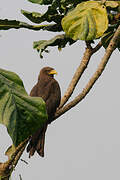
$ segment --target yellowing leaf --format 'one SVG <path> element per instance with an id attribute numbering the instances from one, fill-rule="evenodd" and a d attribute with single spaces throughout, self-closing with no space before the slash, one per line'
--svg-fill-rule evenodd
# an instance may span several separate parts
<path id="1" fill-rule="evenodd" d="M 119 3 L 115 1 L 106 1 L 105 4 L 107 7 L 115 8 L 119 6 Z"/>
<path id="2" fill-rule="evenodd" d="M 74 40 L 80 39 L 82 40 L 86 40 L 86 41 L 95 39 L 101 37 L 108 27 L 108 21 L 107 12 L 105 7 L 103 4 L 102 6 L 100 2 L 90 1 L 86 1 L 88 2 L 85 2 L 78 4 L 76 8 L 68 13 L 62 20 L 62 25 L 63 29 L 68 37 L 72 38 Z"/>

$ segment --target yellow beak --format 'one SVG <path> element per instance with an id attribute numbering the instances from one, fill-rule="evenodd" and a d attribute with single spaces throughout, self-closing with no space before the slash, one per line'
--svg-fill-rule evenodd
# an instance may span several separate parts
<path id="1" fill-rule="evenodd" d="M 56 70 L 52 69 L 54 70 L 52 70 L 47 74 L 56 74 L 57 76 L 58 72 L 57 74 Z"/>

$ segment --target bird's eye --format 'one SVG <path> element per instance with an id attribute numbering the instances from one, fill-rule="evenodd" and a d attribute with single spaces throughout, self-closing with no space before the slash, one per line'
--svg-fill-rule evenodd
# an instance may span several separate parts
<path id="1" fill-rule="evenodd" d="M 45 71 L 48 73 L 51 71 L 48 69 Z"/>

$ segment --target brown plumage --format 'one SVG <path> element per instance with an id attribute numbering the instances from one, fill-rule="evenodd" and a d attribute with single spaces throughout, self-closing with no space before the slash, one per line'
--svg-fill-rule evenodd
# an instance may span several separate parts
<path id="1" fill-rule="evenodd" d="M 48 117 L 47 123 L 46 123 L 42 129 L 39 129 L 33 134 L 27 147 L 27 152 L 29 152 L 29 156 L 30 158 L 34 154 L 36 150 L 37 152 L 40 156 L 44 157 L 44 150 L 45 134 L 48 124 L 51 123 L 52 120 L 56 111 L 57 107 L 59 106 L 61 97 L 61 93 L 60 88 L 58 83 L 54 78 L 54 74 L 56 74 L 56 72 L 53 68 L 49 67 L 44 67 L 40 72 L 38 79 L 38 80 L 37 84 L 33 87 L 31 91 L 30 96 L 38 97 L 42 97 L 45 102 L 46 102 L 46 106 Z"/>

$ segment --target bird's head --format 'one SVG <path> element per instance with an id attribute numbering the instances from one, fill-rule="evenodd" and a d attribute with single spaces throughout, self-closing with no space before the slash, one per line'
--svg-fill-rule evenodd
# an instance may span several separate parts
<path id="1" fill-rule="evenodd" d="M 53 68 L 49 67 L 46 67 L 42 68 L 40 72 L 40 77 L 42 73 L 43 74 L 50 77 L 54 77 L 55 74 L 57 74 L 56 70 Z"/>

